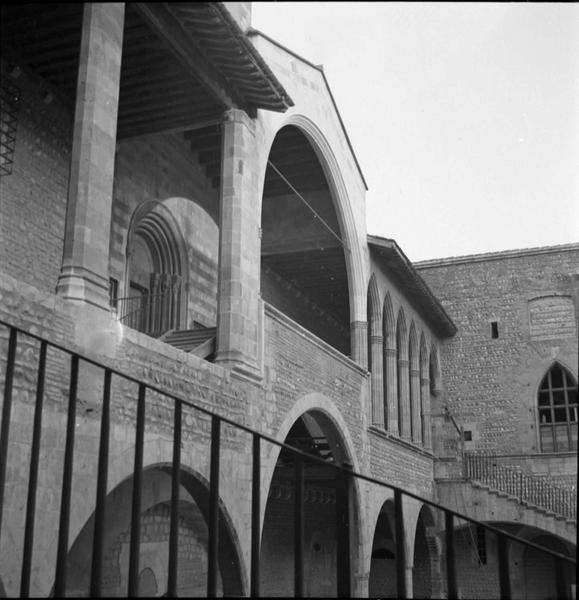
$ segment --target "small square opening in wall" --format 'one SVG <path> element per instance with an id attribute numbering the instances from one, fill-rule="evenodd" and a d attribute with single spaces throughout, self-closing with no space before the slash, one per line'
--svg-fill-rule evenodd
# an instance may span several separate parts
<path id="1" fill-rule="evenodd" d="M 464 441 L 472 441 L 472 431 L 470 430 L 465 430 L 463 433 L 463 437 Z"/>
<path id="2" fill-rule="evenodd" d="M 492 339 L 497 339 L 499 336 L 498 326 L 498 322 L 496 321 L 492 321 L 491 324 L 491 333 Z"/>

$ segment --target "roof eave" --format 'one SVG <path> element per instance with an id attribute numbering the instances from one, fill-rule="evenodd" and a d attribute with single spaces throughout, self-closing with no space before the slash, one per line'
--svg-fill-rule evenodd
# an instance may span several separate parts
<path id="1" fill-rule="evenodd" d="M 416 289 L 420 297 L 413 300 L 424 313 L 426 319 L 438 335 L 442 337 L 451 337 L 456 334 L 457 328 L 444 308 L 398 245 L 395 240 L 369 235 L 367 237 L 368 245 L 377 249 L 388 252 L 388 257 L 395 261 L 398 269 L 394 275 L 399 281 L 405 290 L 414 293 Z"/>

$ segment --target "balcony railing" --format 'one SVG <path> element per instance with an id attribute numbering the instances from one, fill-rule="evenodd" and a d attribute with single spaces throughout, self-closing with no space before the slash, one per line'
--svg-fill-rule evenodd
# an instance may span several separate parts
<path id="1" fill-rule="evenodd" d="M 159 293 L 137 295 L 115 299 L 111 302 L 117 313 L 117 317 L 122 324 L 156 338 L 169 330 L 177 328 L 179 319 L 179 300 L 180 290 L 176 286 Z"/>
<path id="2" fill-rule="evenodd" d="M 465 452 L 463 456 L 464 474 L 467 479 L 479 481 L 496 490 L 504 492 L 516 498 L 520 501 L 542 508 L 563 517 L 573 520 L 577 519 L 576 493 L 560 486 L 548 476 L 540 476 L 523 472 L 521 468 L 500 464 L 496 453 L 488 451 L 478 451 L 476 452 Z"/>
<path id="3" fill-rule="evenodd" d="M 309 462 L 334 471 L 337 522 L 348 522 L 349 485 L 354 479 L 393 491 L 394 501 L 395 547 L 397 597 L 407 598 L 404 533 L 403 498 L 411 498 L 443 512 L 447 597 L 459 597 L 455 557 L 455 528 L 461 522 L 478 525 L 497 537 L 500 598 L 511 598 L 508 545 L 516 543 L 543 553 L 545 564 L 551 564 L 555 572 L 556 589 L 552 593 L 559 598 L 566 597 L 565 571 L 577 561 L 446 508 L 432 501 L 385 482 L 304 452 L 180 397 L 73 352 L 64 347 L 1 321 L 0 330 L 6 346 L 4 392 L 0 433 L 0 528 L 5 499 L 8 449 L 15 386 L 25 369 L 36 374 L 35 379 L 26 374 L 26 381 L 36 381 L 36 389 L 30 453 L 20 591 L 22 597 L 29 596 L 35 526 L 42 518 L 35 509 L 36 500 L 48 350 L 66 357 L 70 371 L 62 479 L 62 486 L 56 557 L 54 597 L 64 597 L 66 590 L 72 499 L 73 462 L 79 382 L 79 364 L 85 363 L 102 372 L 104 385 L 100 416 L 100 432 L 89 592 L 92 598 L 102 594 L 106 520 L 107 478 L 109 463 L 109 439 L 111 431 L 111 380 L 119 378 L 137 385 L 135 424 L 134 461 L 127 596 L 138 596 L 139 562 L 145 429 L 152 396 L 164 398 L 173 406 L 170 438 L 172 442 L 170 529 L 167 551 L 167 595 L 175 598 L 177 593 L 179 522 L 179 487 L 183 464 L 181 458 L 183 423 L 193 413 L 206 415 L 211 421 L 208 532 L 207 597 L 215 597 L 218 591 L 218 564 L 220 553 L 219 487 L 222 449 L 221 432 L 226 427 L 245 432 L 252 439 L 251 498 L 251 546 L 249 592 L 254 598 L 260 595 L 260 543 L 261 461 L 268 444 L 277 446 L 294 456 L 294 594 L 298 597 L 304 596 L 306 567 L 304 503 L 304 464 Z M 336 579 L 338 597 L 352 594 L 349 533 L 347 526 L 336 527 Z M 31 364 L 30 353 L 23 354 L 17 350 L 22 341 L 37 348 L 38 360 Z M 123 398 L 125 404 L 131 402 L 131 398 Z M 240 477 L 246 477 L 242 468 Z"/>

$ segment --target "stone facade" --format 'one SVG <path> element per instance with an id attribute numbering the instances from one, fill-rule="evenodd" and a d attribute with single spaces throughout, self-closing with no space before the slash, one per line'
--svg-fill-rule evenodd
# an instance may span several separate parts
<path id="1" fill-rule="evenodd" d="M 25 545 L 26 515 L 41 346 L 35 335 L 49 343 L 44 384 L 34 531 L 29 593 L 40 597 L 60 590 L 58 572 L 67 567 L 64 588 L 69 595 L 88 595 L 91 575 L 101 428 L 111 370 L 109 455 L 103 528 L 102 593 L 125 596 L 129 585 L 133 489 L 139 395 L 146 388 L 139 520 L 141 536 L 136 591 L 156 596 L 167 592 L 176 397 L 182 400 L 176 593 L 204 596 L 210 558 L 211 413 L 422 498 L 404 497 L 401 542 L 396 546 L 393 490 L 355 479 L 344 487 L 331 468 L 305 460 L 304 521 L 305 594 L 393 595 L 396 589 L 395 552 L 404 551 L 404 580 L 409 594 L 442 597 L 442 516 L 425 504 L 442 498 L 434 477 L 458 447 L 442 424 L 443 407 L 477 424 L 477 444 L 536 466 L 528 399 L 504 405 L 512 422 L 507 436 L 485 412 L 478 395 L 461 404 L 465 381 L 479 382 L 473 363 L 484 362 L 492 376 L 509 382 L 504 359 L 513 348 L 530 373 L 535 354 L 547 365 L 549 357 L 573 362 L 569 308 L 579 306 L 571 266 L 578 249 L 560 251 L 568 263 L 550 261 L 551 250 L 528 255 L 542 275 L 532 290 L 525 288 L 513 317 L 487 274 L 484 292 L 476 301 L 483 318 L 498 321 L 501 336 L 529 318 L 527 353 L 518 333 L 477 355 L 480 340 L 468 341 L 472 373 L 460 378 L 461 351 L 469 334 L 471 268 L 453 274 L 454 293 L 443 266 L 411 265 L 394 241 L 367 237 L 364 207 L 365 182 L 322 70 L 261 34 L 247 30 L 252 9 L 248 3 L 210 3 L 188 8 L 214 30 L 214 39 L 248 58 L 258 99 L 240 101 L 240 85 L 229 89 L 218 67 L 221 53 L 192 73 L 180 72 L 211 97 L 212 120 L 199 109 L 187 123 L 146 132 L 127 117 L 126 95 L 145 75 L 122 71 L 138 54 L 133 33 L 144 24 L 175 51 L 184 48 L 179 8 L 94 4 L 67 9 L 82 43 L 77 55 L 81 80 L 76 93 L 43 75 L 39 67 L 2 56 L 2 75 L 18 85 L 20 109 L 12 172 L 0 179 L 0 374 L 9 389 L 11 326 L 18 329 L 10 403 L 3 397 L 2 442 L 6 451 L 6 479 L 0 524 L 0 593 L 19 595 Z M 218 502 L 219 542 L 216 593 L 249 595 L 252 548 L 252 436 L 234 425 L 221 422 Z M 263 594 L 288 595 L 294 591 L 293 532 L 295 460 L 287 450 L 262 439 L 260 474 L 261 589 Z M 64 563 L 59 556 L 66 456 L 73 456 L 69 519 Z M 172 94 L 184 83 L 174 72 L 180 62 L 169 52 L 163 73 Z M 272 159 L 283 165 L 295 185 L 292 195 L 275 180 Z M 567 476 L 569 455 L 549 457 L 550 475 Z M 267 109 L 272 90 L 292 96 L 282 109 Z M 41 13 L 38 28 L 51 45 L 58 37 Z M 531 264 L 523 284 L 512 279 L 521 267 L 514 265 L 506 276 L 516 290 L 534 277 Z M 521 373 L 515 377 L 520 398 L 525 390 Z M 488 402 L 499 408 L 501 387 Z M 71 455 L 65 447 L 72 430 L 75 437 Z M 75 362 L 67 352 L 80 355 L 76 382 Z M 24 7 L 20 22 L 34 19 Z M 68 420 L 71 402 L 76 411 L 74 422 Z"/>

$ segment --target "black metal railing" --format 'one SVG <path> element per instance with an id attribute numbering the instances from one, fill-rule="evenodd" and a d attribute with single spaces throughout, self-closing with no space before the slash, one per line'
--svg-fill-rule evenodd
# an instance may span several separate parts
<path id="1" fill-rule="evenodd" d="M 562 487 L 555 481 L 547 476 L 541 476 L 525 472 L 519 467 L 501 464 L 497 453 L 490 451 L 473 451 L 464 453 L 463 457 L 464 475 L 467 479 L 481 482 L 496 490 L 505 492 L 523 502 L 542 508 L 571 520 L 577 520 L 577 497 L 574 491 Z"/>
<path id="2" fill-rule="evenodd" d="M 27 496 L 20 590 L 20 597 L 29 597 L 35 521 L 39 518 L 35 509 L 44 395 L 47 370 L 47 348 L 62 353 L 69 359 L 68 406 L 55 574 L 54 597 L 64 597 L 66 591 L 75 429 L 80 363 L 86 363 L 103 371 L 103 381 L 93 539 L 89 591 L 92 598 L 102 595 L 103 560 L 109 456 L 109 434 L 111 426 L 111 383 L 113 376 L 137 386 L 134 457 L 127 596 L 138 595 L 139 552 L 141 535 L 141 490 L 148 395 L 162 396 L 173 404 L 170 527 L 167 561 L 168 585 L 167 596 L 177 596 L 179 488 L 182 465 L 181 454 L 184 409 L 191 410 L 210 418 L 211 423 L 208 532 L 207 596 L 215 597 L 218 590 L 218 567 L 220 548 L 219 490 L 221 434 L 223 426 L 246 432 L 252 439 L 251 547 L 249 592 L 255 597 L 260 596 L 260 547 L 261 461 L 264 443 L 275 445 L 294 457 L 294 596 L 299 597 L 305 594 L 304 509 L 304 464 L 315 464 L 334 471 L 336 490 L 336 516 L 337 596 L 351 596 L 350 539 L 347 524 L 349 511 L 348 490 L 353 479 L 393 491 L 396 553 L 397 593 L 398 598 L 407 598 L 403 497 L 414 499 L 444 514 L 445 533 L 447 598 L 455 598 L 459 595 L 456 566 L 455 529 L 460 522 L 477 525 L 497 536 L 500 598 L 511 598 L 511 586 L 507 556 L 508 543 L 522 544 L 525 548 L 540 552 L 554 564 L 556 588 L 553 592 L 558 598 L 566 598 L 565 569 L 576 564 L 575 560 L 518 537 L 506 531 L 475 520 L 408 491 L 305 452 L 170 393 L 40 337 L 0 321 L 8 334 L 0 342 L 7 345 L 0 441 L 0 540 L 5 494 L 8 450 L 15 379 L 22 375 L 22 365 L 17 369 L 17 348 L 21 337 L 38 346 L 38 365 L 25 364 L 25 368 L 36 369 L 36 390 Z"/>

